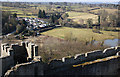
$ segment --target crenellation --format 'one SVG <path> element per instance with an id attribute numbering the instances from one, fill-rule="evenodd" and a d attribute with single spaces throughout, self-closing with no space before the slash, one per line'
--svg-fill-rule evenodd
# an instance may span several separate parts
<path id="1" fill-rule="evenodd" d="M 33 48 L 34 44 L 30 42 L 31 43 L 26 42 L 28 43 L 28 47 L 26 47 L 28 55 L 28 59 L 33 59 L 33 58 L 34 54 L 33 56 L 34 52 L 33 54 L 34 49 Z"/>
<path id="2" fill-rule="evenodd" d="M 81 63 L 85 61 L 86 61 L 86 59 L 85 54 L 77 54 L 74 56 L 75 62 L 76 63 Z"/>
<path id="3" fill-rule="evenodd" d="M 95 51 L 88 52 L 83 54 L 77 54 L 75 56 L 72 57 L 63 57 L 60 61 L 57 60 L 53 60 L 50 64 L 50 65 L 52 65 L 52 68 L 55 68 L 55 67 L 61 67 L 61 64 L 63 66 L 67 64 L 77 64 L 77 63 L 84 63 L 84 62 L 93 61 L 93 60 L 97 60 L 97 59 L 105 58 L 105 57 L 113 56 L 116 55 L 117 52 L 116 52 L 115 47 L 108 48 L 103 51 L 100 50 L 95 50 Z M 60 64 L 59 62 L 61 62 L 61 60 L 62 60 L 63 63 Z M 112 53 L 111 53 L 112 52 Z M 55 63 L 55 64 L 54 63 Z M 54 65 L 53 64 L 54 64 Z M 56 66 L 55 65 L 56 65 Z"/>
<path id="4" fill-rule="evenodd" d="M 105 57 L 111 56 L 116 54 L 118 52 L 115 50 L 115 46 L 114 48 L 112 47 L 113 48 L 108 48 L 103 51 Z"/>
<path id="5" fill-rule="evenodd" d="M 4 50 L 4 44 L 1 44 L 1 50 Z"/>
<path id="6" fill-rule="evenodd" d="M 8 49 L 9 48 L 11 48 L 9 46 L 5 46 L 5 50 L 7 53 Z"/>
<path id="7" fill-rule="evenodd" d="M 13 49 L 17 47 L 18 47 L 20 46 L 16 43 L 17 44 L 12 44 L 11 46 Z"/>
<path id="8" fill-rule="evenodd" d="M 87 61 L 92 60 L 98 59 L 99 58 L 103 58 L 104 56 L 103 55 L 103 51 L 99 50 L 95 50 L 97 51 L 93 51 L 85 53 L 86 55 L 86 59 Z"/>
<path id="9" fill-rule="evenodd" d="M 80 56 L 84 54 L 77 54 L 74 56 L 74 60 L 75 59 Z"/>
<path id="10" fill-rule="evenodd" d="M 10 49 L 13 49 L 15 53 L 16 52 L 16 54 L 18 54 L 19 55 L 19 53 L 18 53 L 20 50 L 27 50 L 28 56 L 28 57 L 33 59 L 33 56 L 35 57 L 35 56 L 38 56 L 38 46 L 30 42 L 30 43 L 29 42 L 21 42 L 21 45 L 19 45 L 18 43 L 12 44 L 9 46 L 9 44 L 5 43 L 1 45 L 1 56 L 7 56 L 11 54 L 8 52 Z M 28 46 L 25 45 L 28 44 Z M 24 52 L 21 52 L 21 53 L 24 53 Z M 19 51 L 18 51 L 19 50 Z"/>
<path id="11" fill-rule="evenodd" d="M 38 56 L 38 46 L 36 44 L 34 47 L 34 56 Z"/>
<path id="12" fill-rule="evenodd" d="M 117 64 L 118 62 L 116 61 L 118 61 L 120 61 L 115 59 L 117 59 L 120 57 L 120 46 L 115 46 L 117 47 L 106 48 L 104 51 L 98 50 L 93 51 L 85 53 L 79 54 L 74 55 L 76 56 L 72 56 L 64 57 L 60 59 L 55 59 L 50 62 L 47 64 L 44 63 L 41 65 L 48 68 L 40 69 L 37 70 L 44 72 L 42 74 L 45 72 L 42 70 L 47 70 L 52 71 L 49 73 L 53 72 L 53 74 L 56 72 L 64 71 L 69 69 L 73 65 L 79 64 L 83 66 L 84 63 L 87 66 L 83 67 L 79 67 L 80 69 L 82 68 L 84 69 L 88 67 L 89 66 L 88 64 L 94 65 L 92 64 L 96 65 L 96 68 L 92 67 L 92 68 L 99 70 L 103 70 L 99 68 L 98 68 L 97 64 L 99 64 L 102 63 L 110 58 L 111 58 L 111 60 L 115 60 Z M 29 69 L 32 68 L 32 71 L 35 71 L 35 69 L 39 68 L 37 67 L 42 68 L 39 65 L 39 62 L 42 62 L 42 57 L 38 55 L 38 45 L 35 44 L 31 42 L 25 41 L 26 42 L 21 42 L 21 45 L 17 44 L 19 43 L 9 45 L 6 43 L 1 45 L 1 53 L 2 55 L 0 59 L 2 59 L 4 64 L 5 62 L 6 64 L 2 67 L 5 69 L 4 72 L 9 69 L 7 67 L 11 67 L 12 66 L 16 64 L 16 63 L 20 63 L 20 62 L 20 61 L 25 59 L 28 61 L 24 61 L 22 62 L 21 63 L 32 62 L 30 63 L 37 62 L 38 62 L 38 64 L 33 67 L 29 67 Z M 23 70 L 24 68 L 28 75 L 30 71 L 27 72 L 27 68 L 26 69 L 23 65 L 22 68 Z M 22 74 L 22 70 L 19 70 L 20 74 Z M 117 66 L 115 67 L 115 69 L 119 67 Z M 96 71 L 92 71 L 93 73 Z M 23 55 L 24 53 L 24 57 Z M 114 59 L 112 59 L 113 57 Z M 108 61 L 110 62 L 112 61 Z M 10 62 L 8 63 L 6 62 Z M 27 65 L 25 66 L 27 67 Z M 8 66 L 6 67 L 4 66 Z M 14 70 L 13 72 L 15 72 Z M 97 62 L 98 60 L 98 63 Z M 100 63 L 99 62 L 100 60 Z"/>
<path id="13" fill-rule="evenodd" d="M 34 61 L 38 62 L 36 61 L 42 61 L 41 56 L 38 56 L 38 46 L 30 42 L 31 43 L 27 42 L 21 42 L 20 46 L 18 43 L 17 43 L 9 45 L 10 44 L 5 43 L 1 45 L 1 58 L 0 59 L 2 59 L 2 60 L 5 65 L 3 67 L 4 71 L 2 72 L 4 72 L 8 69 L 10 69 L 8 68 L 16 64 L 17 63 L 27 62 L 26 61 L 28 56 L 29 59 L 30 57 L 30 61 L 34 60 Z M 26 45 L 27 43 L 28 45 L 29 46 Z"/>
<path id="14" fill-rule="evenodd" d="M 120 56 L 120 50 L 119 53 L 118 51 L 116 55 L 119 56 Z"/>
<path id="15" fill-rule="evenodd" d="M 62 60 L 62 62 L 65 62 L 65 57 L 63 57 Z"/>
<path id="16" fill-rule="evenodd" d="M 34 52 L 34 44 L 32 42 L 31 47 L 31 57 L 33 60 Z"/>
<path id="17" fill-rule="evenodd" d="M 21 44 L 21 46 L 25 47 L 25 42 L 22 41 Z"/>
<path id="18" fill-rule="evenodd" d="M 8 56 L 8 51 L 7 53 L 9 47 L 10 48 L 9 46 L 8 46 L 4 46 L 4 50 L 1 51 L 1 56 Z"/>
<path id="19" fill-rule="evenodd" d="M 8 45 L 7 43 L 3 43 L 5 44 L 1 44 L 2 51 L 3 49 L 4 51 L 4 47 Z"/>
<path id="20" fill-rule="evenodd" d="M 115 48 L 116 52 L 120 51 L 120 46 L 116 46 Z"/>
<path id="21" fill-rule="evenodd" d="M 74 57 L 63 57 L 62 60 L 63 63 L 64 61 L 64 64 L 73 64 L 74 62 Z"/>
<path id="22" fill-rule="evenodd" d="M 7 55 L 10 56 L 10 52 L 11 48 L 8 48 L 7 51 Z"/>
<path id="23" fill-rule="evenodd" d="M 30 42 L 26 41 L 25 42 L 25 46 L 28 47 L 28 43 Z"/>
<path id="24" fill-rule="evenodd" d="M 9 56 L 14 55 L 14 50 L 13 49 L 9 49 L 9 53 L 11 55 Z"/>

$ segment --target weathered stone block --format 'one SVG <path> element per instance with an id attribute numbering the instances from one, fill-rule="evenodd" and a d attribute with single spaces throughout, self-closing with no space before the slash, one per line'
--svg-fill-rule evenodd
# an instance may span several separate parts
<path id="1" fill-rule="evenodd" d="M 119 56 L 120 56 L 120 50 L 119 53 L 118 51 L 116 55 Z"/>
<path id="2" fill-rule="evenodd" d="M 63 63 L 64 61 L 64 64 L 71 64 L 75 63 L 74 57 L 63 57 L 62 60 Z"/>
<path id="3" fill-rule="evenodd" d="M 34 56 L 38 56 L 38 46 L 36 44 L 34 47 Z"/>
<path id="4" fill-rule="evenodd" d="M 22 41 L 21 44 L 21 46 L 25 47 L 25 42 Z"/>
<path id="5" fill-rule="evenodd" d="M 29 42 L 27 41 L 25 41 L 25 46 L 28 47 Z"/>
<path id="6" fill-rule="evenodd" d="M 117 51 L 116 52 L 115 48 L 111 47 L 113 48 L 108 48 L 103 51 L 105 57 L 107 57 L 116 55 Z"/>
<path id="7" fill-rule="evenodd" d="M 76 54 L 74 58 L 75 58 L 75 63 L 80 63 L 84 61 L 86 61 L 86 59 L 85 54 Z"/>
<path id="8" fill-rule="evenodd" d="M 64 65 L 63 64 L 62 60 L 55 60 L 57 59 L 53 60 L 49 63 L 49 65 L 52 69 L 53 68 L 59 67 Z"/>
<path id="9" fill-rule="evenodd" d="M 116 52 L 119 52 L 120 50 L 120 46 L 116 46 L 115 48 Z"/>
<path id="10" fill-rule="evenodd" d="M 9 48 L 11 48 L 9 46 L 5 46 L 5 50 L 7 53 L 8 49 Z"/>
<path id="11" fill-rule="evenodd" d="M 31 56 L 33 60 L 34 52 L 34 44 L 31 44 Z"/>
<path id="12" fill-rule="evenodd" d="M 14 54 L 14 50 L 10 48 L 8 51 L 10 56 L 13 56 Z"/>
<path id="13" fill-rule="evenodd" d="M 95 50 L 97 51 L 93 51 L 86 53 L 86 57 L 87 59 L 85 60 L 95 60 L 100 58 L 104 58 L 103 53 L 103 51 L 99 50 Z"/>
<path id="14" fill-rule="evenodd" d="M 41 56 L 35 56 L 34 59 L 34 61 L 42 61 L 42 60 Z"/>
<path id="15" fill-rule="evenodd" d="M 14 50 L 16 47 L 19 47 L 18 43 L 14 44 L 11 44 L 11 46 Z"/>

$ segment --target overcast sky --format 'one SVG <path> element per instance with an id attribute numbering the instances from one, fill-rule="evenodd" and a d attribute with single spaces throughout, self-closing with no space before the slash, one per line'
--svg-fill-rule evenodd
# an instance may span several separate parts
<path id="1" fill-rule="evenodd" d="M 120 0 L 0 0 L 1 1 L 10 1 L 15 2 L 13 1 L 18 2 L 119 2 Z"/>

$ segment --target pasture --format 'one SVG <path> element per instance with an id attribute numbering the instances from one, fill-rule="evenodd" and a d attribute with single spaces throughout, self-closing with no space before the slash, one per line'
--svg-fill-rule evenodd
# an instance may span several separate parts
<path id="1" fill-rule="evenodd" d="M 37 12 L 39 11 L 33 8 L 23 8 L 9 7 L 2 7 L 2 11 L 7 11 L 12 13 L 10 14 L 12 14 L 16 13 L 18 17 L 38 17 L 33 14 L 35 14 L 39 13 Z"/>
<path id="2" fill-rule="evenodd" d="M 70 12 L 65 12 L 69 14 L 69 17 L 67 18 L 71 19 L 79 24 L 84 23 L 82 24 L 86 24 L 87 23 L 87 19 L 91 18 L 92 19 L 94 24 L 97 23 L 98 17 L 98 15 L 90 14 L 91 13 L 78 12 L 68 11 Z M 83 20 L 83 22 L 80 21 Z"/>
<path id="3" fill-rule="evenodd" d="M 70 35 L 68 34 L 72 33 L 72 37 L 77 38 L 78 41 L 90 41 L 92 38 L 98 41 L 100 40 L 111 39 L 118 38 L 118 32 L 106 31 L 100 31 L 104 34 L 95 33 L 91 30 L 93 29 L 81 29 L 75 28 L 61 27 L 62 28 L 58 28 L 48 31 L 42 33 L 42 34 L 50 36 L 52 36 L 64 39 L 64 37 Z"/>
<path id="4" fill-rule="evenodd" d="M 90 12 L 96 13 L 96 14 L 100 12 L 98 11 L 104 10 L 108 12 L 109 14 L 113 14 L 119 10 L 117 9 L 112 9 L 104 8 L 100 8 L 102 9 L 91 10 Z"/>

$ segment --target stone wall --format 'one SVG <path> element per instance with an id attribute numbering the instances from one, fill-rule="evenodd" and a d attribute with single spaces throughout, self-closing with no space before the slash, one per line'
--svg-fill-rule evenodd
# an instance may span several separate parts
<path id="1" fill-rule="evenodd" d="M 31 62 L 27 63 L 19 64 L 11 68 L 11 69 L 7 71 L 5 75 L 11 75 L 9 76 L 20 75 L 33 75 L 31 76 L 42 75 L 48 76 L 51 75 L 74 75 L 76 76 L 79 75 L 77 76 L 82 75 L 116 75 L 116 77 L 119 73 L 119 71 L 118 71 L 120 68 L 120 52 L 117 52 L 116 55 L 108 57 L 102 59 L 98 59 L 93 61 L 83 63 L 75 65 L 73 64 L 60 67 L 52 69 L 49 68 L 49 65 L 42 63 L 44 62 L 39 61 L 35 62 Z"/>
<path id="2" fill-rule="evenodd" d="M 53 60 L 48 64 L 46 64 L 40 61 L 32 62 L 27 63 L 19 64 L 15 66 L 6 72 L 6 75 L 117 75 L 118 73 L 119 68 L 120 70 L 120 47 L 113 47 L 115 48 L 111 47 L 113 48 L 108 48 L 103 51 L 98 50 L 89 52 L 84 54 L 76 54 L 75 56 L 71 57 L 64 57 L 61 59 L 57 60 Z"/>
<path id="3" fill-rule="evenodd" d="M 7 49 L 10 48 L 7 43 L 3 43 L 5 44 L 1 44 L 1 57 L 8 56 L 7 50 L 8 51 Z"/>
<path id="4" fill-rule="evenodd" d="M 14 66 L 14 60 L 13 55 L 14 57 L 13 50 L 9 50 L 8 56 L 4 57 L 0 57 L 0 61 L 2 62 L 2 69 L 1 67 L 2 71 L 2 75 L 9 69 L 13 66 Z"/>
<path id="5" fill-rule="evenodd" d="M 120 52 L 119 52 L 114 56 L 112 56 L 101 59 L 96 60 L 92 61 L 79 64 L 75 65 L 73 65 L 75 64 L 66 66 L 55 68 L 49 71 L 45 71 L 47 72 L 44 74 L 51 75 L 73 75 L 77 76 L 82 75 L 116 75 L 116 77 L 119 73 L 120 67 Z"/>
<path id="6" fill-rule="evenodd" d="M 38 56 L 38 46 L 30 42 L 29 44 L 29 42 L 25 42 L 25 46 L 27 50 L 28 56 L 29 61 L 30 60 L 34 58 L 36 56 Z"/>
<path id="7" fill-rule="evenodd" d="M 32 76 L 39 75 L 44 75 L 44 64 L 40 61 L 36 62 L 31 62 L 19 64 L 13 67 L 9 70 L 7 70 L 9 71 L 5 73 L 6 76 L 11 75 L 11 76 L 18 75 L 28 75 Z"/>
<path id="8" fill-rule="evenodd" d="M 73 57 L 65 57 L 61 59 L 57 60 L 54 60 L 49 63 L 50 68 L 55 68 L 70 64 L 75 64 L 82 63 L 95 60 L 98 59 L 99 59 L 111 56 L 116 55 L 117 52 L 120 51 L 120 47 L 118 45 L 117 47 L 113 47 L 105 49 L 104 51 L 98 50 L 93 51 L 85 53 L 86 54 L 77 54 Z"/>
<path id="9" fill-rule="evenodd" d="M 1 47 L 1 51 L 3 63 L 7 63 L 8 61 L 8 64 L 3 67 L 5 69 L 4 73 L 7 70 L 6 75 L 57 75 L 55 74 L 64 75 L 107 75 L 109 74 L 116 75 L 119 73 L 116 71 L 120 69 L 120 48 L 119 46 L 115 47 L 108 48 L 103 51 L 99 50 L 97 50 L 89 52 L 82 54 L 77 54 L 74 56 L 64 57 L 61 59 L 57 59 L 53 60 L 49 63 L 47 64 L 43 63 L 40 56 L 38 56 L 38 46 L 30 42 L 21 42 L 21 45 L 15 44 L 10 45 L 6 44 L 2 44 Z M 8 69 L 15 64 L 16 64 L 15 62 L 20 60 L 24 61 L 26 58 L 26 62 L 22 62 L 22 64 L 18 64 L 13 67 L 9 70 Z M 113 67 L 113 71 L 112 69 Z M 20 59 L 17 59 L 18 58 Z"/>
<path id="10" fill-rule="evenodd" d="M 8 56 L 9 50 L 10 49 L 12 49 L 14 52 L 14 61 L 15 59 L 18 63 L 20 63 L 18 62 L 23 63 L 21 62 L 20 61 L 26 62 L 27 60 L 31 61 L 32 60 L 37 56 L 38 56 L 38 46 L 30 42 L 21 42 L 21 45 L 17 44 L 19 43 L 8 45 L 10 44 L 5 43 L 1 45 L 1 57 L 3 57 Z"/>
<path id="11" fill-rule="evenodd" d="M 35 61 L 40 61 L 41 57 L 37 55 L 39 54 L 37 54 L 38 52 L 38 46 L 34 44 L 27 42 L 21 42 L 21 45 L 17 44 L 19 43 L 9 45 L 9 44 L 6 43 L 2 44 L 1 45 L 1 55 L 0 60 L 2 63 L 2 73 L 5 73 L 9 68 L 10 70 L 11 66 L 13 66 L 17 64 L 29 62 L 27 61 L 37 60 Z M 33 45 L 33 48 L 30 47 Z M 31 58 L 30 59 L 30 60 L 27 59 Z M 26 45 L 29 44 L 28 46 Z"/>
<path id="12" fill-rule="evenodd" d="M 95 63 L 89 65 L 81 66 L 74 68 L 72 68 L 72 66 L 64 70 L 61 70 L 57 72 L 53 72 L 55 73 L 51 72 L 53 73 L 49 75 L 118 75 L 119 74 L 118 69 L 120 69 L 120 58 L 116 58 L 114 59 L 113 59 L 106 61 Z M 55 71 L 57 71 L 56 69 Z"/>

